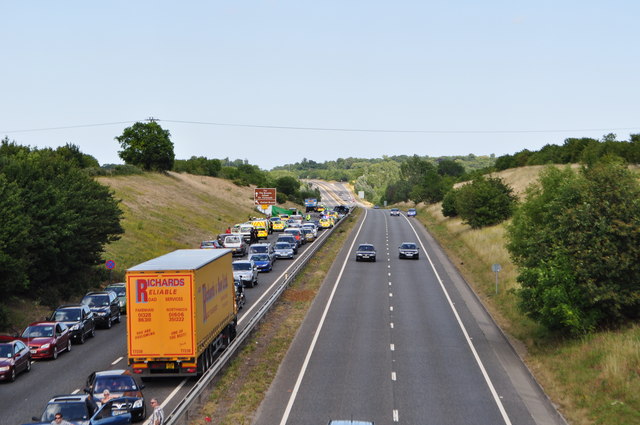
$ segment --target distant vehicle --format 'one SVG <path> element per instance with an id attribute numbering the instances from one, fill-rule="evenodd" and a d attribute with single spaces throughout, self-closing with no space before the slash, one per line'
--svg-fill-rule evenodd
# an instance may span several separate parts
<path id="1" fill-rule="evenodd" d="M 222 244 L 217 240 L 209 240 L 205 241 L 202 241 L 200 247 L 202 249 L 218 249 L 223 248 Z"/>
<path id="2" fill-rule="evenodd" d="M 327 229 L 333 227 L 333 223 L 331 219 L 327 218 L 321 218 L 319 221 L 319 228 L 322 229 Z"/>
<path id="3" fill-rule="evenodd" d="M 293 228 L 289 227 L 291 228 L 285 229 L 284 234 L 289 234 L 293 235 L 298 243 L 298 246 L 305 245 L 306 241 L 302 232 L 299 228 Z"/>
<path id="4" fill-rule="evenodd" d="M 29 372 L 31 369 L 31 354 L 29 349 L 24 342 L 16 339 L 11 340 L 12 337 L 7 337 L 4 341 L 4 335 L 0 341 L 0 381 L 6 381 L 15 382 L 17 375 L 21 372 Z"/>
<path id="5" fill-rule="evenodd" d="M 64 323 L 70 330 L 72 340 L 80 344 L 84 344 L 86 337 L 95 337 L 95 327 L 94 314 L 86 304 L 77 304 L 73 305 L 67 305 L 59 306 L 52 314 L 49 321 Z"/>
<path id="6" fill-rule="evenodd" d="M 363 260 L 375 262 L 376 260 L 376 252 L 375 247 L 371 244 L 360 244 L 357 249 L 356 254 L 356 261 L 363 261 Z"/>
<path id="7" fill-rule="evenodd" d="M 272 231 L 283 231 L 286 227 L 286 222 L 279 217 L 272 217 L 269 219 L 271 223 Z"/>
<path id="8" fill-rule="evenodd" d="M 403 242 L 399 247 L 399 259 L 407 258 L 414 259 L 419 259 L 419 248 L 416 243 L 410 242 Z"/>
<path id="9" fill-rule="evenodd" d="M 409 208 L 407 212 L 407 216 L 409 217 L 413 217 L 416 216 L 417 213 L 415 208 Z"/>
<path id="10" fill-rule="evenodd" d="M 113 283 L 104 288 L 106 290 L 110 290 L 116 293 L 117 296 L 121 314 L 126 314 L 126 285 L 123 281 L 118 283 Z"/>
<path id="11" fill-rule="evenodd" d="M 112 291 L 94 291 L 86 294 L 81 301 L 82 304 L 88 305 L 91 310 L 94 314 L 94 319 L 97 324 L 105 328 L 110 329 L 113 323 L 120 323 L 120 304 L 116 293 Z"/>
<path id="12" fill-rule="evenodd" d="M 255 254 L 250 254 L 248 259 L 253 261 L 258 269 L 259 272 L 270 272 L 273 268 L 273 259 L 267 254 L 263 254 L 257 253 Z"/>
<path id="13" fill-rule="evenodd" d="M 276 258 L 274 249 L 273 244 L 269 242 L 254 244 L 249 247 L 249 254 L 267 254 L 271 258 L 272 262 L 275 262 Z"/>
<path id="14" fill-rule="evenodd" d="M 334 207 L 334 211 L 338 212 L 340 214 L 345 214 L 345 215 L 349 213 L 349 209 L 347 206 L 343 205 L 338 205 Z"/>
<path id="15" fill-rule="evenodd" d="M 302 233 L 305 241 L 307 242 L 311 242 L 315 240 L 316 235 L 314 231 L 312 229 L 308 228 L 302 228 Z"/>
<path id="16" fill-rule="evenodd" d="M 367 421 L 351 420 L 330 420 L 328 424 L 329 425 L 374 425 L 374 422 Z"/>
<path id="17" fill-rule="evenodd" d="M 318 228 L 315 222 L 306 222 L 304 223 L 303 223 L 301 228 L 304 232 L 305 229 L 309 229 L 312 230 L 313 234 L 317 237 Z"/>
<path id="18" fill-rule="evenodd" d="M 375 209 L 379 209 L 380 208 L 379 205 L 374 205 L 373 209 L 374 208 Z"/>
<path id="19" fill-rule="evenodd" d="M 258 283 L 258 269 L 255 263 L 251 260 L 237 260 L 232 262 L 233 274 L 234 279 L 238 279 L 242 282 L 245 287 L 255 287 Z"/>
<path id="20" fill-rule="evenodd" d="M 390 212 L 390 216 L 400 216 L 400 210 L 397 208 L 391 208 Z"/>
<path id="21" fill-rule="evenodd" d="M 93 397 L 96 402 L 102 401 L 104 390 L 109 390 L 110 394 L 115 397 L 126 397 L 132 401 L 119 407 L 123 413 L 129 412 L 132 416 L 132 421 L 140 421 L 146 418 L 146 409 L 144 397 L 142 391 L 145 385 L 138 385 L 136 381 L 128 370 L 124 370 L 118 369 L 95 372 L 91 373 L 87 379 L 84 391 Z"/>
<path id="22" fill-rule="evenodd" d="M 245 255 L 247 250 L 247 246 L 242 234 L 228 234 L 224 239 L 223 243 L 224 247 L 232 250 L 233 256 L 239 256 L 241 257 Z"/>
<path id="23" fill-rule="evenodd" d="M 291 244 L 295 254 L 297 255 L 298 251 L 299 244 L 298 242 L 293 235 L 280 235 L 277 240 L 276 243 L 281 242 L 286 242 Z"/>
<path id="24" fill-rule="evenodd" d="M 288 242 L 277 242 L 274 246 L 275 251 L 277 259 L 278 258 L 293 258 L 295 254 L 292 245 Z"/>
<path id="25" fill-rule="evenodd" d="M 23 342 L 29 347 L 33 359 L 39 359 L 48 358 L 57 359 L 58 355 L 65 350 L 71 352 L 71 334 L 68 327 L 64 323 L 47 321 L 35 322 L 26 327 L 19 338 Z"/>
<path id="26" fill-rule="evenodd" d="M 41 416 L 32 418 L 35 422 L 28 425 L 49 425 L 54 419 L 56 413 L 62 413 L 64 420 L 68 421 L 73 424 L 82 425 L 113 425 L 130 424 L 132 418 L 131 413 L 125 408 L 121 408 L 129 404 L 129 398 L 120 398 L 114 399 L 99 407 L 90 395 L 84 394 L 72 394 L 68 395 L 58 395 L 49 400 Z"/>

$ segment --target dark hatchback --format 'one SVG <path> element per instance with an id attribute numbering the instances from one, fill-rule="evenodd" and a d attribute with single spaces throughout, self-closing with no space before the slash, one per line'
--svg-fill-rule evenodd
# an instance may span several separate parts
<path id="1" fill-rule="evenodd" d="M 87 379 L 84 391 L 98 401 L 102 400 L 104 390 L 109 390 L 112 396 L 117 397 L 125 397 L 130 401 L 125 405 L 120 406 L 123 412 L 126 410 L 131 413 L 133 421 L 140 421 L 146 418 L 146 409 L 144 397 L 142 391 L 145 385 L 138 385 L 134 378 L 128 370 L 108 370 L 106 371 L 93 372 Z"/>
<path id="2" fill-rule="evenodd" d="M 51 321 L 62 322 L 70 329 L 72 341 L 82 344 L 84 343 L 86 338 L 95 336 L 95 327 L 94 314 L 88 306 L 84 304 L 78 304 L 76 305 L 67 305 L 59 306 L 52 314 L 50 318 Z"/>
<path id="3" fill-rule="evenodd" d="M 19 340 L 14 340 L 13 337 L 4 336 L 0 336 L 0 381 L 6 381 L 13 382 L 18 374 L 23 371 L 28 372 L 31 370 L 31 356 L 30 351 L 26 344 Z"/>
<path id="4" fill-rule="evenodd" d="M 87 293 L 82 299 L 81 303 L 89 306 L 89 307 L 94 314 L 94 319 L 96 323 L 106 328 L 111 328 L 112 324 L 120 322 L 120 307 L 117 295 L 114 291 L 97 291 Z"/>

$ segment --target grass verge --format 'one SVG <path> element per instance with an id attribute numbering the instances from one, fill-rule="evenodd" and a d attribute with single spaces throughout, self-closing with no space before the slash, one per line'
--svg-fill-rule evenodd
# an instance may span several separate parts
<path id="1" fill-rule="evenodd" d="M 192 421 L 193 425 L 204 423 L 207 417 L 212 418 L 215 425 L 247 425 L 252 422 L 254 415 L 276 374 L 279 367 L 310 307 L 330 267 L 361 214 L 361 210 L 357 209 L 345 221 L 311 260 L 277 302 L 257 328 L 237 355 L 216 379 L 216 385 L 209 398 L 201 410 L 200 420 Z"/>

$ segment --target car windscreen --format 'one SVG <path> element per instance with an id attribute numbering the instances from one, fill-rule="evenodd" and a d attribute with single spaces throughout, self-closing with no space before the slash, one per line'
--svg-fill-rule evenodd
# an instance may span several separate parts
<path id="1" fill-rule="evenodd" d="M 64 419 L 68 421 L 77 420 L 88 420 L 89 416 L 85 402 L 79 401 L 77 402 L 51 403 L 47 405 L 41 420 L 44 422 L 50 422 L 54 420 L 56 413 L 62 413 Z"/>
<path id="2" fill-rule="evenodd" d="M 247 262 L 248 263 L 243 263 L 232 263 L 233 269 L 235 271 L 246 271 L 251 270 L 251 264 Z"/>
<path id="3" fill-rule="evenodd" d="M 254 261 L 269 261 L 269 256 L 266 254 L 255 254 L 251 256 L 250 259 Z"/>
<path id="4" fill-rule="evenodd" d="M 230 244 L 240 243 L 240 237 L 236 236 L 227 236 L 224 241 L 225 245 L 226 244 L 232 243 Z"/>
<path id="5" fill-rule="evenodd" d="M 257 253 L 267 253 L 268 251 L 268 250 L 267 246 L 251 246 L 251 251 Z"/>
<path id="6" fill-rule="evenodd" d="M 109 296 L 107 295 L 88 295 L 83 298 L 82 303 L 91 307 L 100 306 L 109 306 L 110 302 L 109 301 Z"/>
<path id="7" fill-rule="evenodd" d="M 52 321 L 80 321 L 80 309 L 65 309 L 63 310 L 59 310 L 55 311 L 52 317 Z"/>
<path id="8" fill-rule="evenodd" d="M 113 287 L 107 287 L 106 289 L 114 292 L 120 297 L 126 296 L 126 290 L 124 286 L 117 286 Z"/>
<path id="9" fill-rule="evenodd" d="M 282 242 L 280 243 L 276 243 L 275 248 L 275 249 L 280 250 L 290 249 L 291 247 L 289 243 Z"/>
<path id="10" fill-rule="evenodd" d="M 360 245 L 358 249 L 358 251 L 374 251 L 374 247 L 370 245 Z"/>
<path id="11" fill-rule="evenodd" d="M 416 245 L 412 243 L 405 243 L 401 245 L 402 250 L 403 249 L 416 249 Z"/>
<path id="12" fill-rule="evenodd" d="M 13 355 L 13 346 L 10 344 L 0 344 L 0 358 L 11 358 Z"/>
<path id="13" fill-rule="evenodd" d="M 133 378 L 129 376 L 106 376 L 102 377 L 99 377 L 96 379 L 93 391 L 96 394 L 101 394 L 106 389 L 113 393 L 119 393 L 129 391 L 137 391 L 138 389 Z"/>
<path id="14" fill-rule="evenodd" d="M 25 329 L 22 335 L 23 338 L 52 337 L 54 334 L 54 327 L 49 325 L 45 326 L 30 326 Z"/>

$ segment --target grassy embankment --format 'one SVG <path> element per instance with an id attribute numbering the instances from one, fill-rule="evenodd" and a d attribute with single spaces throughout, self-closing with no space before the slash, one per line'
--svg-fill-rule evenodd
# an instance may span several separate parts
<path id="1" fill-rule="evenodd" d="M 249 215 L 260 215 L 254 208 L 253 187 L 240 187 L 227 180 L 186 174 L 170 173 L 146 173 L 141 175 L 98 177 L 98 181 L 112 189 L 115 198 L 121 200 L 120 206 L 124 213 L 122 224 L 125 231 L 120 240 L 106 246 L 103 258 L 116 261 L 116 266 L 112 277 L 114 281 L 122 281 L 127 268 L 176 249 L 189 248 L 199 248 L 200 242 L 214 237 L 233 224 L 246 221 Z M 20 329 L 32 322 L 50 314 L 52 309 L 28 300 L 19 300 L 11 307 L 10 316 L 14 329 Z M 78 302 L 83 294 L 78 294 L 76 299 L 64 300 L 64 304 Z M 286 207 L 295 206 L 289 203 Z"/>
<path id="2" fill-rule="evenodd" d="M 474 288 L 503 330 L 513 338 L 514 344 L 538 380 L 570 424 L 592 424 L 623 425 L 640 424 L 640 326 L 636 325 L 617 331 L 595 333 L 579 339 L 562 339 L 549 334 L 518 311 L 516 298 L 511 290 L 517 288 L 517 272 L 505 248 L 505 230 L 503 224 L 479 230 L 473 230 L 462 224 L 460 219 L 445 218 L 441 213 L 441 204 L 420 207 L 418 217 L 446 250 L 466 279 Z M 520 195 L 530 183 L 535 181 L 542 167 L 526 167 L 497 174 Z M 495 275 L 490 267 L 496 263 L 502 264 L 502 270 L 499 274 L 499 294 L 495 295 Z"/>

